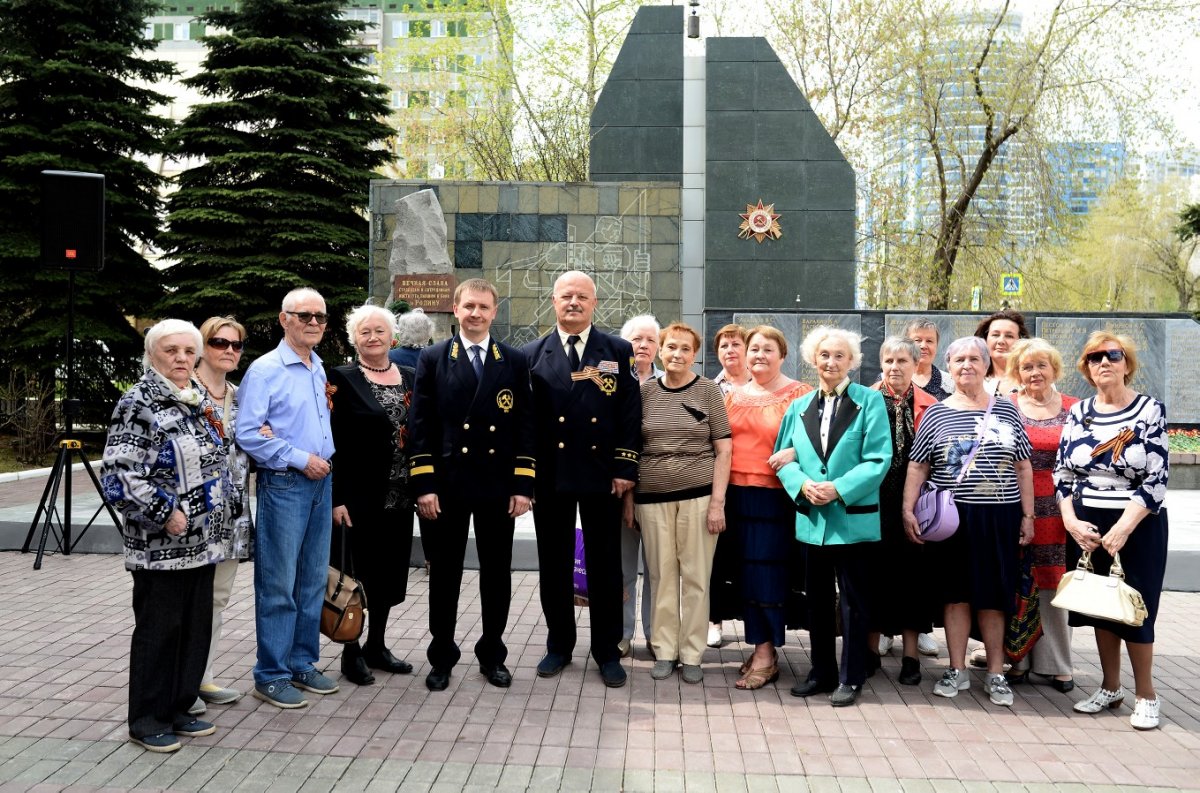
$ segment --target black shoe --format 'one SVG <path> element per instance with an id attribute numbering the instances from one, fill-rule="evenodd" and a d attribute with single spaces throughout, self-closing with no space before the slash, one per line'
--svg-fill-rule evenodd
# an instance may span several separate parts
<path id="1" fill-rule="evenodd" d="M 397 674 L 410 674 L 413 670 L 413 666 L 409 663 L 395 657 L 386 647 L 378 651 L 364 650 L 362 656 L 367 666 L 372 668 Z"/>
<path id="2" fill-rule="evenodd" d="M 571 662 L 571 657 L 552 652 L 548 652 L 539 663 L 537 667 L 537 674 L 541 677 L 553 677 L 559 674 L 565 666 Z"/>
<path id="3" fill-rule="evenodd" d="M 852 686 L 845 684 L 839 684 L 831 696 L 831 705 L 834 707 L 843 707 L 853 705 L 856 701 L 861 691 L 861 686 Z"/>
<path id="4" fill-rule="evenodd" d="M 881 656 L 876 652 L 872 650 L 868 650 L 866 654 L 865 672 L 867 678 L 873 677 L 877 671 L 881 668 Z"/>
<path id="5" fill-rule="evenodd" d="M 901 666 L 901 671 L 897 679 L 899 683 L 906 685 L 918 685 L 922 680 L 922 675 L 919 661 L 916 657 L 903 656 Z"/>
<path id="6" fill-rule="evenodd" d="M 1075 689 L 1075 685 L 1073 680 L 1060 680 L 1050 675 L 1044 675 L 1037 673 L 1039 677 L 1044 678 L 1049 686 L 1062 693 L 1067 693 Z"/>
<path id="7" fill-rule="evenodd" d="M 360 686 L 370 685 L 375 682 L 375 678 L 371 673 L 364 659 L 361 656 L 349 658 L 343 653 L 341 664 L 341 672 L 344 678 L 350 682 Z"/>
<path id="8" fill-rule="evenodd" d="M 485 677 L 490 684 L 497 687 L 506 688 L 511 686 L 512 678 L 511 674 L 504 664 L 499 664 L 495 666 L 488 666 L 481 664 L 480 671 Z"/>
<path id="9" fill-rule="evenodd" d="M 450 670 L 434 667 L 428 674 L 425 682 L 428 689 L 432 691 L 443 691 L 449 686 Z"/>
<path id="10" fill-rule="evenodd" d="M 627 674 L 619 662 L 614 660 L 601 664 L 599 671 L 605 685 L 611 688 L 621 687 L 625 685 L 627 681 Z"/>
<path id="11" fill-rule="evenodd" d="M 1011 685 L 1025 684 L 1028 680 L 1028 671 L 1011 670 L 1005 674 L 1006 681 Z"/>
<path id="12" fill-rule="evenodd" d="M 827 683 L 813 679 L 808 679 L 793 686 L 791 690 L 792 695 L 798 697 L 806 697 L 820 693 L 832 693 L 838 688 L 838 683 Z"/>

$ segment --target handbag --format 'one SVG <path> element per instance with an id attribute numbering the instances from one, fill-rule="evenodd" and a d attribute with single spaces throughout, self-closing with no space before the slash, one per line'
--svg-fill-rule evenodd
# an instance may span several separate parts
<path id="1" fill-rule="evenodd" d="M 341 553 L 340 568 L 329 565 L 327 575 L 327 584 L 320 622 L 320 632 L 332 642 L 345 644 L 355 642 L 359 639 L 364 629 L 367 604 L 364 588 L 357 579 L 345 573 L 346 541 L 345 537 L 346 527 L 341 528 Z"/>
<path id="2" fill-rule="evenodd" d="M 1088 616 L 1136 627 L 1142 626 L 1148 614 L 1142 594 L 1124 581 L 1124 574 L 1118 554 L 1114 554 L 1113 561 L 1107 576 L 1096 574 L 1093 569 L 1090 552 L 1084 552 L 1075 569 L 1062 577 L 1052 602 L 1053 606 Z"/>
<path id="3" fill-rule="evenodd" d="M 952 488 L 941 488 L 926 480 L 922 485 L 914 510 L 914 514 L 920 530 L 920 538 L 924 541 L 942 541 L 954 535 L 959 527 L 959 515 L 955 502 Z M 989 404 L 980 425 L 980 434 L 975 445 L 967 459 L 963 461 L 959 474 L 955 482 L 956 486 L 962 482 L 982 444 L 987 422 L 995 403 L 995 398 L 989 400 Z"/>

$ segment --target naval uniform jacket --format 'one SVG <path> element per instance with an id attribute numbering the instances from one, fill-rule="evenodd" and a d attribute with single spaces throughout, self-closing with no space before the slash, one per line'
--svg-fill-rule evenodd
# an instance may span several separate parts
<path id="1" fill-rule="evenodd" d="M 410 485 L 414 495 L 461 493 L 484 497 L 533 496 L 535 474 L 533 408 L 526 358 L 522 351 L 492 339 L 484 355 L 482 384 L 477 382 L 468 348 L 471 344 L 457 336 L 422 350 L 418 362 L 410 426 L 414 447 L 410 462 Z"/>
<path id="2" fill-rule="evenodd" d="M 538 488 L 541 493 L 609 494 L 615 477 L 636 482 L 641 444 L 641 387 L 633 372 L 633 352 L 629 342 L 593 327 L 580 360 L 581 368 L 574 379 L 557 328 L 523 348 L 530 365 L 539 464 L 541 471 Z"/>

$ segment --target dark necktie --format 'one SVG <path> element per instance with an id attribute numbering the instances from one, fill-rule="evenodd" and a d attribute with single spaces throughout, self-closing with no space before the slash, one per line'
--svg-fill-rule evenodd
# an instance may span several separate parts
<path id="1" fill-rule="evenodd" d="M 567 348 L 569 360 L 572 371 L 578 371 L 580 368 L 580 359 L 575 345 L 580 341 L 580 336 L 576 335 L 569 335 L 567 338 Z"/>
<path id="2" fill-rule="evenodd" d="M 469 349 L 472 355 L 472 364 L 477 380 L 481 382 L 483 373 L 482 349 L 480 345 L 472 345 Z"/>

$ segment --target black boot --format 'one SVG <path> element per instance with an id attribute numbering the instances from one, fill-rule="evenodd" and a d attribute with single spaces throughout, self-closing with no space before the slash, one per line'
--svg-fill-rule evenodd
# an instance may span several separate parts
<path id="1" fill-rule="evenodd" d="M 922 674 L 920 668 L 920 664 L 919 659 L 905 655 L 902 659 L 901 671 L 897 679 L 899 683 L 906 685 L 918 685 L 922 679 Z"/>

